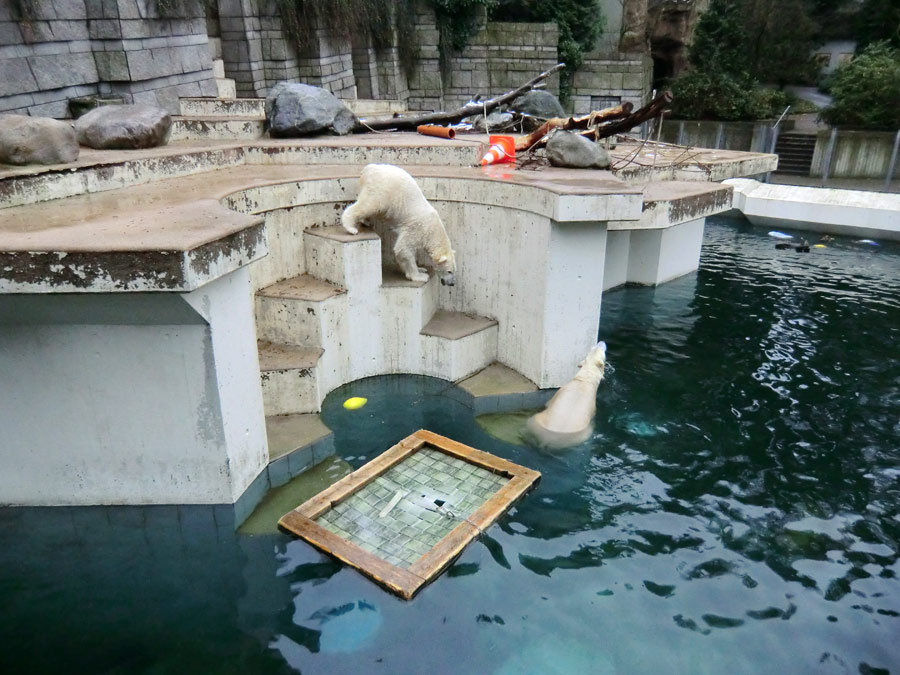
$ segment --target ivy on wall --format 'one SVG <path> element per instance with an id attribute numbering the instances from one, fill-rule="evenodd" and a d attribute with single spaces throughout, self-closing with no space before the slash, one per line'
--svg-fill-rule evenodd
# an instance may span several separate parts
<path id="1" fill-rule="evenodd" d="M 396 33 L 399 62 L 408 77 L 414 68 L 418 55 L 418 46 L 415 40 L 415 0 L 274 0 L 284 24 L 285 32 L 300 54 L 314 43 L 316 30 L 324 29 L 333 35 L 349 39 L 354 35 L 365 34 L 369 36 L 373 47 L 378 51 L 391 47 Z"/>

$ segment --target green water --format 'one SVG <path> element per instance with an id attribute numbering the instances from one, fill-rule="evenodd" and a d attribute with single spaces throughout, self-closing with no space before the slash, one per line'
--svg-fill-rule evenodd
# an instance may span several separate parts
<path id="1" fill-rule="evenodd" d="M 776 250 L 765 232 L 724 220 L 709 223 L 700 272 L 657 289 L 625 289 L 604 294 L 600 336 L 607 341 L 610 368 L 599 392 L 594 438 L 581 446 L 553 456 L 490 436 L 476 423 L 470 410 L 446 395 L 447 383 L 420 377 L 375 378 L 346 386 L 327 399 L 324 415 L 343 459 L 356 468 L 417 428 L 425 427 L 542 471 L 540 486 L 466 550 L 452 568 L 410 603 L 394 598 L 362 576 L 284 534 L 236 535 L 227 509 L 206 507 L 0 509 L 0 672 L 7 673 L 705 673 L 900 673 L 900 364 L 895 356 L 900 329 L 900 247 L 869 247 L 842 239 L 807 254 Z M 370 399 L 363 409 L 348 412 L 339 404 L 353 394 Z"/>

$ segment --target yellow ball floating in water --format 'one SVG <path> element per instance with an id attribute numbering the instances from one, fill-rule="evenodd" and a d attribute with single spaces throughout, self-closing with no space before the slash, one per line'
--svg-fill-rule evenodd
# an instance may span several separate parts
<path id="1" fill-rule="evenodd" d="M 362 397 L 352 397 L 343 402 L 343 407 L 349 410 L 355 410 L 360 408 L 367 403 L 367 399 Z"/>
<path id="2" fill-rule="evenodd" d="M 827 247 L 823 244 L 816 244 L 812 247 L 817 248 L 825 248 Z"/>

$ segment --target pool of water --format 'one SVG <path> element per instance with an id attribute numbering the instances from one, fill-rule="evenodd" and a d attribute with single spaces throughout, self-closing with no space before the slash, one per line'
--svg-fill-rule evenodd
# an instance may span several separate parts
<path id="1" fill-rule="evenodd" d="M 542 471 L 541 484 L 466 550 L 450 570 L 408 603 L 393 597 L 359 574 L 285 534 L 236 534 L 226 508 L 205 507 L 0 509 L 0 670 L 5 673 L 664 673 L 900 673 L 900 361 L 900 247 L 886 244 L 876 248 L 841 238 L 807 254 L 776 250 L 765 232 L 734 221 L 710 221 L 699 273 L 657 288 L 627 288 L 604 294 L 600 336 L 608 342 L 609 373 L 598 394 L 597 424 L 591 441 L 555 456 L 491 436 L 473 418 L 471 410 L 447 395 L 448 383 L 421 377 L 380 377 L 347 385 L 329 397 L 323 414 L 341 458 L 355 469 L 421 426 Z M 353 394 L 370 399 L 364 408 L 348 412 L 340 403 Z"/>

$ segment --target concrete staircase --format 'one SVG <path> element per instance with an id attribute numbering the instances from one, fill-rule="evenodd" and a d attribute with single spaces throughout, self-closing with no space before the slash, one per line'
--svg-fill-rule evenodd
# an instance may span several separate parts
<path id="1" fill-rule="evenodd" d="M 232 81 L 231 90 L 225 85 L 219 85 L 220 79 L 216 78 L 220 94 L 218 98 L 206 97 L 180 98 L 180 116 L 174 116 L 171 140 L 254 140 L 265 136 L 265 98 L 234 98 Z M 386 100 L 350 99 L 343 102 L 359 117 L 383 117 L 407 110 L 405 101 Z M 231 91 L 230 97 L 222 94 Z"/>
<path id="2" fill-rule="evenodd" d="M 466 377 L 495 362 L 497 355 L 498 324 L 491 319 L 442 310 L 438 308 L 440 284 L 434 275 L 426 282 L 410 282 L 395 269 L 382 267 L 381 238 L 374 232 L 364 229 L 352 236 L 338 226 L 305 229 L 295 258 L 300 274 L 267 286 L 256 292 L 255 307 L 263 399 L 267 417 L 318 412 L 326 395 L 340 385 L 363 377 L 393 373 L 425 374 L 453 381 Z"/>
<path id="3" fill-rule="evenodd" d="M 793 133 L 786 133 L 779 136 L 776 145 L 776 153 L 779 157 L 777 173 L 808 176 L 811 168 L 816 142 L 816 135 Z"/>

